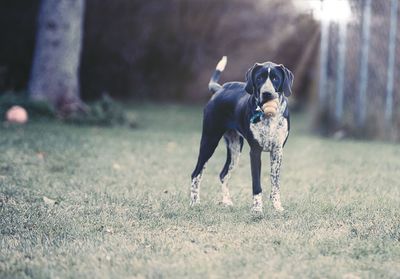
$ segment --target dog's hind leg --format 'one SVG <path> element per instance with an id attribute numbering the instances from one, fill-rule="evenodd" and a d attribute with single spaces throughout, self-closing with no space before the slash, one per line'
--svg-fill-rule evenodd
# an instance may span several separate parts
<path id="1" fill-rule="evenodd" d="M 202 134 L 202 136 L 197 164 L 191 176 L 190 206 L 200 203 L 200 185 L 203 171 L 207 162 L 214 152 L 222 135 L 220 136 L 210 136 Z"/>
<path id="2" fill-rule="evenodd" d="M 224 134 L 224 138 L 227 146 L 227 158 L 224 166 L 220 174 L 220 179 L 222 186 L 222 204 L 227 205 L 233 205 L 230 195 L 228 187 L 228 182 L 231 176 L 232 172 L 237 165 L 239 161 L 239 157 L 241 153 L 243 145 L 243 139 L 235 130 L 230 130 Z"/>

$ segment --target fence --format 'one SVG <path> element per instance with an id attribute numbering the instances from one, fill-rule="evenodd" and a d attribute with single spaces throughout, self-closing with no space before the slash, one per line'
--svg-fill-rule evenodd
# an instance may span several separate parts
<path id="1" fill-rule="evenodd" d="M 321 20 L 321 24 L 319 92 L 319 113 L 318 118 L 324 120 L 319 122 L 320 128 L 330 133 L 340 131 L 352 136 L 393 140 L 400 140 L 400 83 L 398 78 L 400 61 L 400 54 L 399 43 L 400 37 L 398 23 L 399 0 L 386 0 L 382 1 L 364 0 L 323 0 L 327 1 L 344 1 L 351 7 L 351 15 L 348 20 Z"/>

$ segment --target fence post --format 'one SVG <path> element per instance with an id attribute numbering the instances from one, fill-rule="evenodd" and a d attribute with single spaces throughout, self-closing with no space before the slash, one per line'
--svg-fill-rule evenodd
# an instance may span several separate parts
<path id="1" fill-rule="evenodd" d="M 360 85 L 358 105 L 358 117 L 357 121 L 359 127 L 364 127 L 366 115 L 366 97 L 368 81 L 368 62 L 369 50 L 370 32 L 371 10 L 371 0 L 364 0 L 363 14 L 362 35 L 361 57 L 360 74 Z"/>
<path id="2" fill-rule="evenodd" d="M 339 32 L 338 55 L 337 79 L 336 84 L 336 94 L 335 115 L 336 121 L 339 125 L 341 123 L 343 114 L 343 105 L 344 85 L 345 65 L 346 51 L 347 29 L 347 23 L 348 22 L 344 21 L 339 23 Z"/>
<path id="3" fill-rule="evenodd" d="M 326 100 L 327 98 L 327 90 L 326 86 L 327 82 L 328 51 L 329 35 L 329 21 L 322 18 L 321 23 L 321 33 L 320 50 L 319 81 L 319 104 L 320 108 L 319 108 L 321 111 L 325 109 L 327 104 Z"/>
<path id="4" fill-rule="evenodd" d="M 397 24 L 398 0 L 391 0 L 391 6 L 390 27 L 390 31 L 388 47 L 388 62 L 387 77 L 386 98 L 385 115 L 385 119 L 386 125 L 390 125 L 393 117 L 393 89 L 394 79 L 395 57 L 396 42 Z"/>

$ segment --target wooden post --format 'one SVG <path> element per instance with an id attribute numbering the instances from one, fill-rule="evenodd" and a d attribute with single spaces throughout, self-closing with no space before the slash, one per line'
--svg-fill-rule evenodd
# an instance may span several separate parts
<path id="1" fill-rule="evenodd" d="M 368 81 L 368 60 L 369 52 L 370 32 L 371 10 L 371 0 L 364 0 L 363 14 L 362 37 L 361 58 L 360 56 L 361 61 L 360 66 L 360 85 L 359 92 L 358 107 L 356 111 L 358 111 L 357 119 L 357 123 L 359 128 L 363 128 L 365 126 L 366 114 L 366 100 Z"/>
<path id="2" fill-rule="evenodd" d="M 323 19 L 321 21 L 321 35 L 320 48 L 319 83 L 319 106 L 321 111 L 325 110 L 327 103 L 327 86 L 326 88 L 327 80 L 327 73 L 328 59 L 329 27 L 330 21 Z"/>
<path id="3" fill-rule="evenodd" d="M 336 91 L 336 95 L 335 116 L 337 124 L 341 123 L 343 115 L 343 107 L 344 83 L 344 79 L 346 67 L 346 61 L 345 63 L 346 53 L 347 27 L 347 22 L 344 21 L 339 23 L 339 32 L 338 55 L 338 65 L 337 70 Z"/>
<path id="4" fill-rule="evenodd" d="M 394 80 L 394 76 L 396 49 L 397 22 L 398 6 L 398 0 L 391 0 L 391 6 L 390 27 L 390 31 L 388 47 L 388 60 L 387 79 L 386 96 L 385 117 L 385 121 L 388 126 L 391 124 L 393 117 L 393 94 Z"/>

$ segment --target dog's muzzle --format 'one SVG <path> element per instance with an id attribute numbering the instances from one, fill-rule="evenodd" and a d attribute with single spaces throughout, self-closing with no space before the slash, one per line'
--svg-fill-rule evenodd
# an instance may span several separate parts
<path id="1" fill-rule="evenodd" d="M 275 99 L 278 99 L 280 104 L 281 101 L 279 97 L 281 97 L 280 96 L 278 92 L 276 93 L 268 92 L 264 92 L 260 94 L 259 93 L 260 98 L 257 98 L 257 107 L 261 109 L 264 104 Z"/>
<path id="2" fill-rule="evenodd" d="M 279 94 L 278 93 L 274 93 L 266 91 L 266 92 L 261 93 L 260 95 L 261 99 L 260 97 L 260 102 L 261 106 L 265 103 L 273 100 L 279 98 Z"/>

